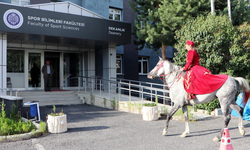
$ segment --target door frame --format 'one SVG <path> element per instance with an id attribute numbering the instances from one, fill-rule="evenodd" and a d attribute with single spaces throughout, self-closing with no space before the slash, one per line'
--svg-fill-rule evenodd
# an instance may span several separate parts
<path id="1" fill-rule="evenodd" d="M 25 89 L 28 90 L 40 90 L 44 89 L 44 81 L 43 76 L 41 71 L 41 75 L 40 73 L 41 77 L 41 87 L 35 88 L 30 88 L 28 82 L 29 82 L 28 75 L 28 69 L 29 53 L 40 53 L 41 55 L 41 59 L 40 57 L 41 62 L 40 66 L 41 64 L 41 68 L 42 67 L 44 63 L 44 51 L 42 50 L 25 50 L 25 68 L 24 66 L 25 70 Z"/>
<path id="2" fill-rule="evenodd" d="M 45 55 L 46 52 L 55 53 L 59 53 L 59 73 L 58 71 L 59 75 L 58 83 L 59 83 L 58 87 L 59 89 L 63 89 L 63 52 L 59 51 L 50 51 L 44 50 L 46 51 L 42 51 L 44 52 L 43 56 L 42 60 L 43 58 L 43 64 L 45 64 L 45 58 L 46 60 Z M 42 84 L 44 85 L 44 83 Z M 44 88 L 44 86 L 42 87 Z"/>

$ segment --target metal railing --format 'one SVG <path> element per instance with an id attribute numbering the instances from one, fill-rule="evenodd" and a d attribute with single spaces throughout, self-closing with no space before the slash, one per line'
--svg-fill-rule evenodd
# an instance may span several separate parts
<path id="1" fill-rule="evenodd" d="M 9 96 L 13 96 L 13 92 L 15 92 L 15 96 L 17 97 L 17 93 L 19 92 L 19 89 L 5 88 L 0 88 L 0 96 L 4 96 L 9 94 Z"/>
<path id="2" fill-rule="evenodd" d="M 82 88 L 86 94 L 88 90 L 89 91 L 94 94 L 94 90 L 99 92 L 100 96 L 104 92 L 109 93 L 109 98 L 111 94 L 118 94 L 119 96 L 119 102 L 121 99 L 121 97 L 127 97 L 129 101 L 132 101 L 132 99 L 140 100 L 143 102 L 144 99 L 150 99 L 152 103 L 152 101 L 156 98 L 156 95 L 159 99 L 163 100 L 163 104 L 166 104 L 166 101 L 170 101 L 172 107 L 172 102 L 169 96 L 166 96 L 166 93 L 169 94 L 169 90 L 166 90 L 166 85 L 153 83 L 149 82 L 146 82 L 131 80 L 116 78 L 110 78 L 110 80 L 104 79 L 102 79 L 102 77 L 95 76 L 91 77 L 79 76 L 78 79 L 78 91 L 81 91 Z M 83 82 L 82 86 L 79 85 L 81 85 L 81 81 Z"/>

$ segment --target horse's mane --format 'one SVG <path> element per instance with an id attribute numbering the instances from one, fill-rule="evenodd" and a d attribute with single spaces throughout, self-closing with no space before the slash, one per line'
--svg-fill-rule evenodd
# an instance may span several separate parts
<path id="1" fill-rule="evenodd" d="M 181 71 L 183 72 L 178 71 L 181 69 L 181 66 L 174 65 L 173 63 L 168 60 L 165 61 L 168 63 L 169 63 L 170 67 L 174 73 L 175 71 L 177 75 L 178 74 L 182 73 L 182 76 L 185 76 L 185 72 Z"/>

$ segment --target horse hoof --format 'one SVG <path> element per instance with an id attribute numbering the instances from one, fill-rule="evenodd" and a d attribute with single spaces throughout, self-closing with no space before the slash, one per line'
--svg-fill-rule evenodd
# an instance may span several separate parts
<path id="1" fill-rule="evenodd" d="M 183 133 L 180 137 L 181 137 L 185 138 L 187 135 L 187 133 Z"/>
<path id="2" fill-rule="evenodd" d="M 163 136 L 167 135 L 167 131 L 165 130 L 164 129 L 162 134 Z"/>
<path id="3" fill-rule="evenodd" d="M 245 134 L 245 130 L 241 130 L 240 133 L 243 137 Z"/>
<path id="4" fill-rule="evenodd" d="M 215 142 L 219 142 L 220 141 L 220 137 L 219 139 L 217 136 L 213 138 L 214 143 Z"/>

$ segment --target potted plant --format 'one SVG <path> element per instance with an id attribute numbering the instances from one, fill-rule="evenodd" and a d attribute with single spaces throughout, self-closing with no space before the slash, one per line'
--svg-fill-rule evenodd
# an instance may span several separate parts
<path id="1" fill-rule="evenodd" d="M 66 114 L 63 113 L 63 109 L 61 112 L 57 113 L 56 112 L 56 108 L 53 104 L 53 113 L 49 114 L 47 117 L 48 131 L 51 133 L 59 133 L 66 132 L 67 130 L 67 118 Z"/>
<path id="2" fill-rule="evenodd" d="M 142 105 L 142 116 L 143 120 L 147 121 L 151 121 L 158 120 L 158 107 L 156 103 L 146 103 Z"/>

